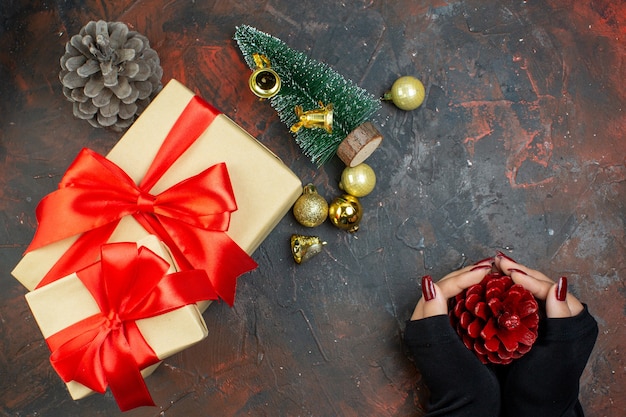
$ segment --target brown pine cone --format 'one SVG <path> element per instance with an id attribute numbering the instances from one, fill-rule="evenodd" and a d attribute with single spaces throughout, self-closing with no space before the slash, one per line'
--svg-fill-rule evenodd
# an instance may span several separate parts
<path id="1" fill-rule="evenodd" d="M 449 315 L 452 325 L 460 336 L 467 348 L 474 352 L 483 363 L 507 364 L 529 352 L 537 337 L 539 320 L 538 304 L 533 295 L 521 285 L 515 284 L 511 277 L 494 272 L 487 275 L 481 282 L 467 289 L 453 298 Z"/>
<path id="2" fill-rule="evenodd" d="M 157 53 L 150 46 L 147 38 L 135 31 L 130 31 L 125 23 L 100 21 L 91 21 L 67 42 L 65 52 L 60 61 L 61 69 L 59 77 L 63 87 L 63 93 L 73 104 L 73 113 L 78 118 L 86 120 L 94 127 L 108 127 L 119 132 L 130 126 L 138 115 L 146 108 L 152 99 L 162 88 L 161 79 L 163 73 Z"/>

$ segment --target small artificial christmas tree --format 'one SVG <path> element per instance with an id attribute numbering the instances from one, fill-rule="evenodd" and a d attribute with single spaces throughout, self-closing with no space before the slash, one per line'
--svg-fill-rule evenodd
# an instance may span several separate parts
<path id="1" fill-rule="evenodd" d="M 349 166 L 358 165 L 372 153 L 380 143 L 382 137 L 371 123 L 367 121 L 380 107 L 380 101 L 363 89 L 343 77 L 327 65 L 311 59 L 301 52 L 291 49 L 281 40 L 249 26 L 244 25 L 236 28 L 235 38 L 248 66 L 253 70 L 259 67 L 259 56 L 263 57 L 267 65 L 279 76 L 280 90 L 268 99 L 280 118 L 293 132 L 297 143 L 308 158 L 319 167 L 328 161 L 336 154 Z M 328 110 L 332 105 L 332 130 L 321 128 L 299 128 L 302 112 L 324 108 Z"/>

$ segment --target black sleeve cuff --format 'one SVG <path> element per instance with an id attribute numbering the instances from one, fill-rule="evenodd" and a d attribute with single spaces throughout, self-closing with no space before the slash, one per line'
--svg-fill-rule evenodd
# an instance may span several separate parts
<path id="1" fill-rule="evenodd" d="M 406 322 L 406 326 L 404 338 L 406 343 L 413 346 L 427 346 L 451 343 L 460 339 L 451 325 L 448 315 L 443 314 L 429 317 L 417 320 L 410 320 Z"/>
<path id="2" fill-rule="evenodd" d="M 596 320 L 589 312 L 586 304 L 584 304 L 584 310 L 576 316 L 564 318 L 547 318 L 542 321 L 539 326 L 540 337 L 547 341 L 565 341 L 585 339 L 590 337 L 597 338 L 598 328 Z"/>

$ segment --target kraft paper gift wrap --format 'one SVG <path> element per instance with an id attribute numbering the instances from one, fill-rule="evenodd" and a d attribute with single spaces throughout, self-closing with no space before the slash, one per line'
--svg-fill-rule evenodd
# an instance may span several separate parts
<path id="1" fill-rule="evenodd" d="M 178 183 L 216 164 L 224 163 L 227 168 L 236 202 L 236 210 L 232 212 L 226 233 L 246 254 L 251 255 L 288 211 L 302 191 L 301 181 L 280 159 L 226 116 L 219 112 L 210 124 L 178 159 L 172 162 L 165 172 L 150 190 L 150 195 L 156 195 Z M 171 80 L 129 129 L 106 157 L 120 168 L 137 184 L 146 176 L 149 168 L 166 137 L 188 105 L 198 97 L 176 80 Z M 42 284 L 43 278 L 82 234 L 76 234 L 28 251 L 12 273 L 27 289 L 31 290 Z M 133 216 L 124 216 L 107 241 L 136 241 L 151 233 L 138 224 Z M 171 243 L 167 241 L 168 247 L 175 253 Z M 67 213 L 58 213 L 58 217 L 67 216 Z M 84 260 L 92 263 L 95 259 Z M 232 299 L 226 301 L 232 304 Z"/>
<path id="2" fill-rule="evenodd" d="M 74 273 L 26 294 L 26 299 L 45 339 L 47 339 L 58 332 L 92 316 L 100 314 L 101 310 L 94 297 L 77 274 Z M 156 362 L 140 371 L 144 378 L 151 374 L 162 360 L 204 339 L 208 333 L 205 323 L 200 312 L 195 304 L 189 304 L 156 316 L 137 320 L 135 323 L 141 334 L 156 356 Z M 144 246 L 165 262 L 160 269 L 161 276 L 177 272 L 164 245 L 154 236 L 148 236 L 133 245 L 136 258 L 137 248 Z M 79 382 L 69 380 L 67 387 L 73 399 L 79 399 L 95 392 Z M 137 263 L 139 273 L 146 273 L 145 263 Z M 193 271 L 201 273 L 204 279 L 208 279 L 203 271 Z M 93 371 L 92 367 L 88 367 L 88 372 Z M 120 404 L 122 409 L 123 400 Z"/>

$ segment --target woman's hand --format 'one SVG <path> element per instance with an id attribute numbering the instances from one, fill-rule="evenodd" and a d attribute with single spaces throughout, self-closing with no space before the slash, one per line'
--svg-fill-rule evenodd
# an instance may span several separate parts
<path id="1" fill-rule="evenodd" d="M 529 268 L 516 262 L 501 252 L 498 252 L 494 258 L 488 258 L 449 274 L 435 284 L 430 276 L 423 276 L 422 281 L 422 295 L 415 308 L 410 320 L 415 320 L 448 313 L 448 299 L 455 296 L 471 286 L 480 282 L 494 267 L 512 278 L 514 282 L 520 284 L 532 293 L 537 299 L 545 301 L 546 315 L 550 318 L 560 318 L 576 316 L 584 310 L 583 304 L 575 297 L 567 291 L 567 277 L 561 277 L 556 283 L 541 272 Z"/>
<path id="2" fill-rule="evenodd" d="M 435 284 L 430 276 L 424 276 L 422 279 L 422 295 L 415 308 L 411 320 L 416 320 L 432 316 L 444 314 L 448 314 L 448 299 L 453 297 L 475 284 L 480 283 L 485 276 L 492 270 L 492 264 L 495 258 L 489 258 L 453 272 L 447 275 Z"/>
<path id="3" fill-rule="evenodd" d="M 519 264 L 501 252 L 499 252 L 495 258 L 495 266 L 505 274 L 511 276 L 514 282 L 521 285 L 531 292 L 537 299 L 545 301 L 546 314 L 548 318 L 562 318 L 576 316 L 584 310 L 582 303 L 571 294 L 567 292 L 567 277 L 561 277 L 556 283 L 542 273 Z"/>

